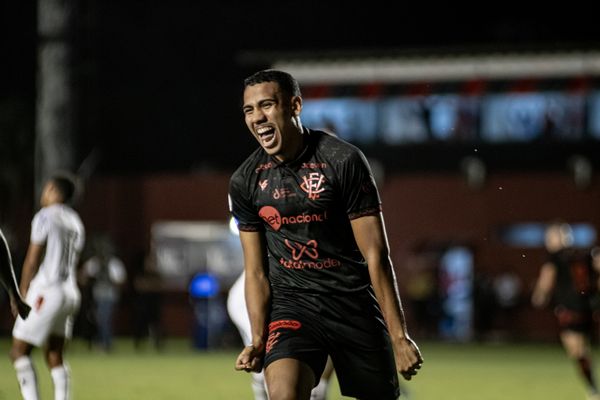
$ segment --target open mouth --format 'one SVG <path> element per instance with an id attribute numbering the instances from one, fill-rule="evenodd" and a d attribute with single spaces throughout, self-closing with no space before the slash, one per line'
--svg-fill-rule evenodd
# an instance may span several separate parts
<path id="1" fill-rule="evenodd" d="M 268 148 L 273 146 L 275 142 L 276 137 L 275 133 L 275 129 L 271 127 L 262 127 L 257 129 L 257 134 L 260 142 L 263 147 Z"/>

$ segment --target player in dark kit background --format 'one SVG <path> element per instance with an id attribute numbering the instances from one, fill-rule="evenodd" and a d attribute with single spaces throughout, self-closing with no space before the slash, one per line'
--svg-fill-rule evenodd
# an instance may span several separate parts
<path id="1" fill-rule="evenodd" d="M 16 279 L 9 248 L 8 243 L 1 230 L 0 231 L 0 283 L 7 291 L 10 299 L 11 311 L 15 317 L 19 314 L 23 319 L 27 318 L 30 311 L 30 306 L 26 304 L 20 293 Z"/>
<path id="2" fill-rule="evenodd" d="M 362 399 L 396 399 L 399 395 L 397 369 L 407 380 L 416 374 L 423 361 L 419 350 L 408 334 L 389 251 L 378 192 L 366 159 L 358 148 L 329 134 L 303 127 L 300 120 L 302 101 L 299 85 L 292 76 L 282 71 L 264 70 L 253 75 L 244 81 L 243 112 L 247 126 L 260 145 L 231 176 L 229 198 L 231 211 L 238 223 L 246 271 L 246 300 L 252 328 L 252 344 L 244 348 L 236 361 L 236 370 L 259 371 L 264 367 L 270 399 L 309 399 L 311 389 L 317 384 L 328 355 L 332 357 L 342 394 Z"/>
<path id="3" fill-rule="evenodd" d="M 541 308 L 552 303 L 560 332 L 561 342 L 568 356 L 575 362 L 588 391 L 588 400 L 600 400 L 600 396 L 596 382 L 591 353 L 591 336 L 594 331 L 593 322 L 593 304 L 599 293 L 598 287 L 599 283 L 600 257 L 597 253 L 597 249 L 591 252 L 587 249 L 578 249 L 573 247 L 573 233 L 569 224 L 561 222 L 554 222 L 547 227 L 545 235 L 545 246 L 548 253 L 548 261 L 542 265 L 532 296 L 532 305 Z"/>

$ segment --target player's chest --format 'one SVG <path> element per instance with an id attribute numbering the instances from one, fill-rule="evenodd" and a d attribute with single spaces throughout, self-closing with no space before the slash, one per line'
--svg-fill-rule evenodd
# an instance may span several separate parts
<path id="1" fill-rule="evenodd" d="M 259 175 L 254 192 L 256 205 L 259 209 L 265 206 L 275 207 L 281 212 L 298 214 L 327 209 L 333 205 L 336 195 L 335 178 L 331 170 L 328 170 L 326 164 L 306 163 L 306 165 L 314 168 L 302 168 L 295 170 L 288 170 L 280 168 L 276 170 L 265 171 Z M 321 166 L 325 168 L 315 168 Z"/>

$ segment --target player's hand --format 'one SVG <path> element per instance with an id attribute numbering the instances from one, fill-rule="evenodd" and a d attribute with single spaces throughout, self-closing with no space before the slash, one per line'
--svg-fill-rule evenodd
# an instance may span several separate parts
<path id="1" fill-rule="evenodd" d="M 396 360 L 396 365 L 399 372 L 406 380 L 410 380 L 415 375 L 421 367 L 423 360 L 422 356 L 418 347 L 414 341 L 408 337 L 398 340 L 394 345 L 394 352 Z"/>
<path id="2" fill-rule="evenodd" d="M 22 319 L 26 319 L 31 309 L 31 307 L 24 302 L 21 298 L 15 297 L 17 296 L 9 293 L 10 301 L 11 312 L 14 317 L 21 316 Z"/>
<path id="3" fill-rule="evenodd" d="M 15 298 L 13 296 L 9 296 L 10 298 L 10 304 L 11 312 L 14 318 L 16 318 L 18 315 L 18 310 L 19 312 L 18 305 Z"/>
<path id="4" fill-rule="evenodd" d="M 255 346 L 251 345 L 245 347 L 242 351 L 237 358 L 235 368 L 236 370 L 240 371 L 242 370 L 248 372 L 261 372 L 263 364 L 264 350 L 255 348 Z"/>

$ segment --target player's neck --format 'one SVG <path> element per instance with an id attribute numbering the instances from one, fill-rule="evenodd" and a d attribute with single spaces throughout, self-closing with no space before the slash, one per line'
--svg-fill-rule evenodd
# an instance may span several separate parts
<path id="1" fill-rule="evenodd" d="M 283 164 L 287 164 L 292 162 L 301 156 L 305 148 L 305 135 L 303 131 L 304 130 L 300 130 L 287 145 L 288 148 L 283 152 L 275 156 L 278 161 Z"/>
<path id="2" fill-rule="evenodd" d="M 41 206 L 45 208 L 50 206 L 63 204 L 63 202 L 58 200 L 52 199 L 54 200 L 49 200 L 41 204 Z"/>

